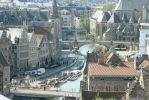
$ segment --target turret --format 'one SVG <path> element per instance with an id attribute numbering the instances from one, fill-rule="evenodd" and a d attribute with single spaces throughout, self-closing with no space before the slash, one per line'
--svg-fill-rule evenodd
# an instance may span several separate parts
<path id="1" fill-rule="evenodd" d="M 148 23 L 149 21 L 149 4 L 147 3 L 143 6 L 143 10 L 142 21 L 144 23 Z"/>
<path id="2" fill-rule="evenodd" d="M 53 0 L 52 7 L 52 16 L 50 17 L 54 18 L 54 19 L 59 17 L 58 11 L 57 2 L 56 0 Z"/>

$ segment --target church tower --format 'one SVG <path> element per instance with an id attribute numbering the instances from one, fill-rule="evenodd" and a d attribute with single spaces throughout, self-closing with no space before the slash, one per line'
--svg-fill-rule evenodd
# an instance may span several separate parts
<path id="1" fill-rule="evenodd" d="M 56 19 L 59 18 L 58 9 L 57 5 L 57 1 L 55 0 L 53 0 L 52 5 L 52 17 L 51 15 L 52 19 Z"/>
<path id="2" fill-rule="evenodd" d="M 52 23 L 52 27 L 53 31 L 52 30 L 53 40 L 53 49 L 54 55 L 53 53 L 55 61 L 57 62 L 58 60 L 60 50 L 60 46 L 61 34 L 61 30 L 60 21 L 58 9 L 57 5 L 57 1 L 55 0 L 53 0 L 52 11 L 49 21 Z"/>
<path id="3" fill-rule="evenodd" d="M 139 42 L 139 50 L 140 54 L 148 54 L 149 56 L 149 39 L 148 41 L 149 35 L 149 3 L 146 1 L 145 5 L 143 7 L 142 21 L 143 22 L 139 24 L 141 25 L 140 32 L 140 36 L 139 39 L 140 37 Z"/>
<path id="4" fill-rule="evenodd" d="M 144 23 L 149 23 L 149 4 L 146 0 L 146 4 L 143 6 L 143 10 L 142 21 Z"/>
<path id="5" fill-rule="evenodd" d="M 29 50 L 29 46 L 27 34 L 28 34 L 28 26 L 26 25 L 26 21 L 23 22 L 22 32 L 20 33 L 19 42 L 17 45 L 17 59 L 18 57 L 17 62 L 17 66 L 20 71 L 22 71 L 26 68 L 28 67 L 28 61 L 29 53 L 28 55 Z"/>

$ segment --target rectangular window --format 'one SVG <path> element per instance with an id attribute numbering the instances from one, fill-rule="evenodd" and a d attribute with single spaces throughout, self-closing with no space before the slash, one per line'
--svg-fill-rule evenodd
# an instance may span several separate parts
<path id="1" fill-rule="evenodd" d="M 110 86 L 106 86 L 106 91 L 109 92 L 110 90 Z"/>
<path id="2" fill-rule="evenodd" d="M 114 91 L 118 91 L 118 86 L 114 86 Z"/>
<path id="3" fill-rule="evenodd" d="M 5 81 L 7 81 L 7 78 L 5 78 Z"/>

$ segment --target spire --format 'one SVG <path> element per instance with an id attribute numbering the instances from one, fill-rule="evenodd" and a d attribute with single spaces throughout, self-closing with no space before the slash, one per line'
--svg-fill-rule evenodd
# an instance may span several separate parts
<path id="1" fill-rule="evenodd" d="M 122 17 L 122 20 L 124 23 L 128 22 L 127 17 L 128 16 L 124 13 Z"/>
<path id="2" fill-rule="evenodd" d="M 129 23 L 135 23 L 135 19 L 133 15 L 132 15 L 129 20 Z"/>
<path id="3" fill-rule="evenodd" d="M 58 18 L 59 17 L 58 12 L 57 1 L 55 0 L 53 0 L 52 7 L 52 18 Z"/>
<path id="4" fill-rule="evenodd" d="M 23 22 L 23 28 L 22 26 L 23 30 L 21 36 L 22 38 L 26 37 L 26 35 L 28 32 L 28 27 L 25 19 Z"/>
<path id="5" fill-rule="evenodd" d="M 27 30 L 27 23 L 25 19 L 23 22 L 23 30 Z"/>
<path id="6" fill-rule="evenodd" d="M 146 2 L 143 7 L 143 15 L 142 20 L 143 22 L 147 22 L 148 24 L 149 20 L 149 11 L 148 13 L 149 9 L 149 2 L 148 4 L 147 0 L 146 1 Z"/>
<path id="7" fill-rule="evenodd" d="M 5 27 L 2 22 L 2 28 L 3 32 L 2 33 L 2 37 L 7 37 L 7 33 L 5 29 Z"/>

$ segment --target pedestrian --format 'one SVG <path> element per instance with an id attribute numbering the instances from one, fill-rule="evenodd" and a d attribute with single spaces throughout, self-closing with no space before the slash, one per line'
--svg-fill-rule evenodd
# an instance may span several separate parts
<path id="1" fill-rule="evenodd" d="M 15 84 L 15 91 L 17 87 L 16 84 L 15 82 Z"/>
<path id="2" fill-rule="evenodd" d="M 46 85 L 44 85 L 44 92 L 46 89 Z"/>

